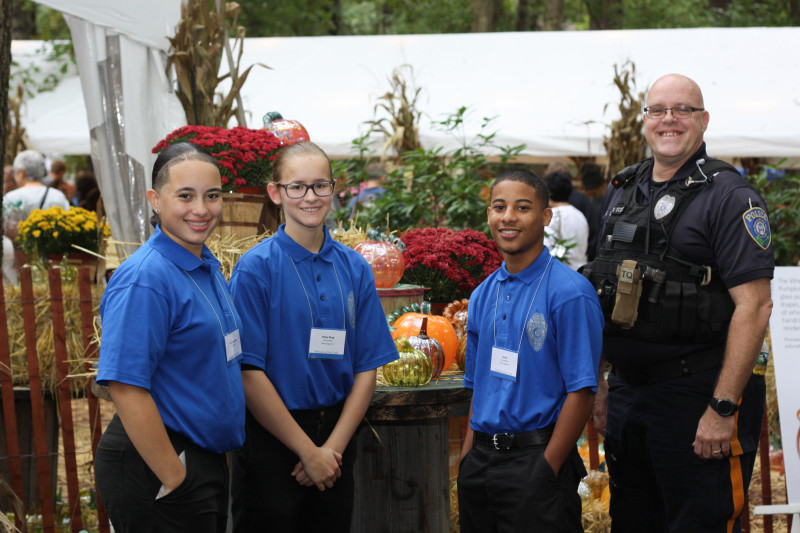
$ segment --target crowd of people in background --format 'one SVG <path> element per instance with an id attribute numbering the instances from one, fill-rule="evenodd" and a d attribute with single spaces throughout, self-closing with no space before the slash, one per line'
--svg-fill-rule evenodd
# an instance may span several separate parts
<path id="1" fill-rule="evenodd" d="M 96 212 L 101 195 L 93 171 L 86 169 L 78 171 L 74 186 L 68 178 L 66 162 L 61 158 L 52 159 L 48 173 L 45 158 L 36 150 L 25 150 L 16 155 L 13 164 L 4 167 L 3 201 L 4 230 L 3 235 L 3 269 L 4 283 L 18 283 L 18 268 L 31 260 L 14 241 L 17 235 L 17 225 L 28 217 L 33 210 L 59 206 L 67 211 L 72 205 Z"/>

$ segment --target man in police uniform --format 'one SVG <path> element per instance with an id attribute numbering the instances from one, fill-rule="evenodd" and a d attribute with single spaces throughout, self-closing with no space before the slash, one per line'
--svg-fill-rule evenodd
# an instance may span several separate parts
<path id="1" fill-rule="evenodd" d="M 766 206 L 760 195 L 730 166 L 707 157 L 703 136 L 710 120 L 699 86 L 686 76 L 671 74 L 658 79 L 650 89 L 644 111 L 645 136 L 654 156 L 618 174 L 607 191 L 597 259 L 582 270 L 598 291 L 607 319 L 604 334 L 604 357 L 612 366 L 607 382 L 601 378 L 594 413 L 595 424 L 605 436 L 605 449 L 611 477 L 611 510 L 613 532 L 741 532 L 740 516 L 752 472 L 764 405 L 764 379 L 752 373 L 771 313 L 770 281 L 774 265 Z"/>

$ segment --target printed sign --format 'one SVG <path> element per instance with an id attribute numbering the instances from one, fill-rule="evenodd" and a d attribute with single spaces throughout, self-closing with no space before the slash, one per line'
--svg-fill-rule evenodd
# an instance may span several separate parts
<path id="1" fill-rule="evenodd" d="M 800 267 L 776 267 L 771 285 L 773 308 L 770 320 L 770 331 L 781 425 L 781 435 L 784 455 L 787 498 L 789 504 L 800 504 L 800 389 L 797 385 L 797 376 L 800 376 L 800 359 L 797 355 L 800 351 Z"/>

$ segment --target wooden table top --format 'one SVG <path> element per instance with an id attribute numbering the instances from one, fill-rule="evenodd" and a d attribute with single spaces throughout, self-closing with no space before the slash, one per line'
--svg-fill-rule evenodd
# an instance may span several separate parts
<path id="1" fill-rule="evenodd" d="M 377 386 L 366 416 L 369 421 L 399 421 L 433 419 L 462 416 L 468 415 L 471 398 L 473 390 L 463 387 L 463 372 L 449 372 L 444 374 L 437 380 L 420 387 L 394 387 L 383 384 Z"/>

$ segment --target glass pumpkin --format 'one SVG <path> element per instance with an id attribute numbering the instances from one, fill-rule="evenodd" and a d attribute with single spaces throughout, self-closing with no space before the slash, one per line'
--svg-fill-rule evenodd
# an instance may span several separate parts
<path id="1" fill-rule="evenodd" d="M 459 300 L 455 300 L 447 305 L 441 314 L 450 320 L 454 327 L 456 334 L 459 339 L 466 333 L 468 310 L 468 299 L 463 299 Z"/>
<path id="2" fill-rule="evenodd" d="M 392 288 L 399 282 L 405 271 L 405 265 L 402 252 L 396 245 L 390 242 L 375 240 L 367 240 L 356 245 L 354 249 L 364 257 L 371 267 L 375 278 L 375 284 L 377 288 Z"/>
<path id="3" fill-rule="evenodd" d="M 443 369 L 444 361 L 444 352 L 440 343 L 435 339 L 428 336 L 427 331 L 428 317 L 423 317 L 419 335 L 408 337 L 408 342 L 416 349 L 421 351 L 429 357 L 432 368 L 432 374 L 431 379 L 438 379 Z"/>
<path id="4" fill-rule="evenodd" d="M 309 141 L 310 137 L 304 126 L 299 122 L 295 120 L 284 119 L 280 113 L 276 111 L 265 113 L 263 120 L 264 128 L 280 140 L 282 145 L 287 145 L 303 141 Z"/>
<path id="5" fill-rule="evenodd" d="M 422 319 L 428 317 L 427 330 L 427 334 L 431 337 L 436 339 L 441 345 L 443 349 L 445 357 L 443 366 L 443 370 L 447 370 L 452 364 L 455 358 L 458 341 L 455 331 L 451 322 L 443 316 L 422 314 L 424 313 L 409 312 L 403 315 L 393 324 L 394 328 L 393 337 L 396 338 L 401 336 L 406 338 L 420 334 Z"/>
<path id="6" fill-rule="evenodd" d="M 467 336 L 466 333 L 460 337 L 457 348 L 456 353 L 455 362 L 457 366 L 461 371 L 465 371 L 465 356 L 467 340 Z"/>
<path id="7" fill-rule="evenodd" d="M 399 353 L 399 358 L 382 366 L 382 371 L 384 378 L 389 385 L 394 386 L 404 386 L 409 387 L 426 385 L 432 377 L 432 369 L 430 360 L 426 354 L 419 350 L 413 348 L 408 339 L 401 337 L 395 338 L 395 344 Z"/>

